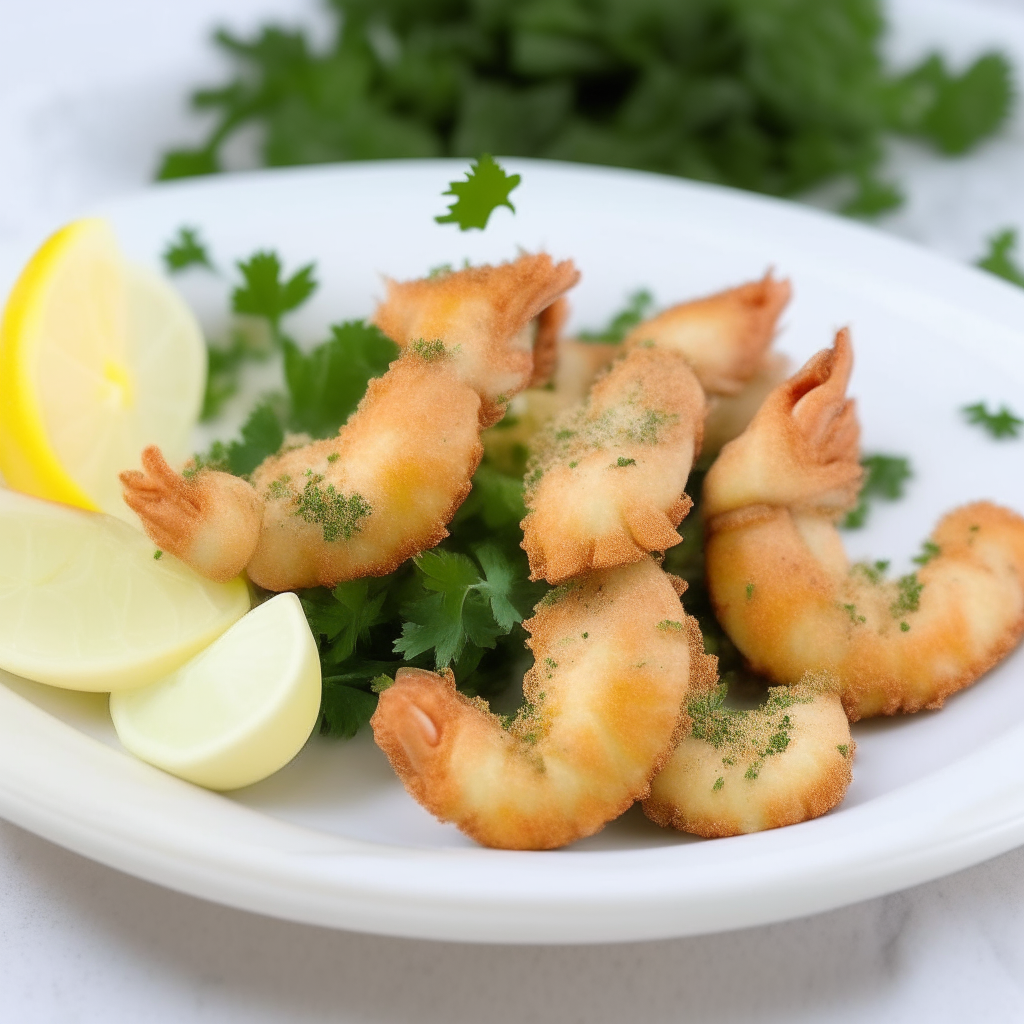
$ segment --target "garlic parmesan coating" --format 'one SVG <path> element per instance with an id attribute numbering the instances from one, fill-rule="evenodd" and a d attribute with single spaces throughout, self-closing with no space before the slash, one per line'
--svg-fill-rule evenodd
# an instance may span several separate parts
<path id="1" fill-rule="evenodd" d="M 548 257 L 523 257 L 514 263 L 449 274 L 445 303 L 431 305 L 431 339 L 412 342 L 384 375 L 371 381 L 359 406 L 335 437 L 284 449 L 259 465 L 247 481 L 207 469 L 177 475 L 154 447 L 144 452 L 142 472 L 121 473 L 125 499 L 156 543 L 211 579 L 230 579 L 244 569 L 255 584 L 276 591 L 323 585 L 394 571 L 405 559 L 440 542 L 448 533 L 446 527 L 471 488 L 471 478 L 481 459 L 480 427 L 501 415 L 512 392 L 497 402 L 498 388 L 525 387 L 533 365 L 530 349 L 520 350 L 518 338 L 532 319 L 556 301 L 577 275 L 571 264 L 554 265 Z M 521 366 L 517 378 L 508 368 Z"/>
<path id="2" fill-rule="evenodd" d="M 724 707 L 725 684 L 695 694 L 688 699 L 688 724 L 683 737 L 661 772 L 655 777 L 642 809 L 655 823 L 708 838 L 730 836 L 786 826 L 821 816 L 842 801 L 852 778 L 851 765 L 855 747 L 834 679 L 808 676 L 791 687 L 770 687 L 765 703 L 752 711 Z"/>
<path id="3" fill-rule="evenodd" d="M 772 393 L 743 435 L 726 446 L 704 480 L 707 584 L 719 621 L 754 670 L 780 683 L 794 683 L 807 672 L 827 672 L 839 678 L 843 705 L 850 719 L 935 708 L 1005 657 L 1024 633 L 1024 519 L 1012 511 L 981 501 L 945 515 L 925 546 L 925 565 L 893 582 L 885 578 L 884 564 L 849 564 L 835 522 L 855 501 L 863 473 L 858 461 L 859 428 L 853 403 L 844 396 L 852 365 L 852 349 L 847 331 L 840 331 L 833 349 L 819 352 L 796 375 Z"/>
<path id="4" fill-rule="evenodd" d="M 373 322 L 399 346 L 429 345 L 440 339 L 453 360 L 460 377 L 476 390 L 482 400 L 481 425 L 486 427 L 501 419 L 511 397 L 526 387 L 536 375 L 539 382 L 552 372 L 551 353 L 568 309 L 559 300 L 564 292 L 576 284 L 580 276 L 571 260 L 555 264 L 547 254 L 524 254 L 512 263 L 442 272 L 426 279 L 403 282 L 387 280 L 387 296 L 374 313 Z M 534 346 L 538 355 L 535 374 Z"/>
<path id="5" fill-rule="evenodd" d="M 525 705 L 511 724 L 490 713 L 485 702 L 459 694 L 450 671 L 443 676 L 417 669 L 400 669 L 394 684 L 382 693 L 371 723 L 375 737 L 410 794 L 439 819 L 451 823 L 483 845 L 509 849 L 553 849 L 592 834 L 648 793 L 649 782 L 668 756 L 674 743 L 691 674 L 690 652 L 696 625 L 685 617 L 673 580 L 649 557 L 630 566 L 593 574 L 549 595 L 525 624 L 536 663 L 524 678 Z"/>
<path id="6" fill-rule="evenodd" d="M 675 352 L 639 347 L 630 352 L 593 386 L 588 400 L 555 419 L 537 439 L 527 472 L 525 498 L 528 513 L 523 522 L 523 546 L 529 557 L 532 578 L 557 583 L 590 570 L 634 563 L 679 542 L 678 525 L 692 504 L 683 492 L 691 466 L 700 448 L 705 402 L 703 391 L 684 357 Z"/>

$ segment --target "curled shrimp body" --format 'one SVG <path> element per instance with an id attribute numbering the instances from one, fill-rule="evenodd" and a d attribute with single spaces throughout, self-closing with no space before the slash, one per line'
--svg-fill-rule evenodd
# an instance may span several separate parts
<path id="1" fill-rule="evenodd" d="M 764 705 L 753 710 L 737 710 L 723 706 L 725 684 L 696 693 L 688 699 L 688 722 L 684 734 L 662 771 L 652 781 L 650 794 L 643 804 L 645 814 L 659 824 L 708 838 L 724 837 L 790 825 L 822 815 L 841 801 L 852 779 L 851 765 L 855 747 L 834 679 L 807 677 L 793 686 L 770 688 Z"/>
<path id="2" fill-rule="evenodd" d="M 594 385 L 587 400 L 554 420 L 537 439 L 527 471 L 525 501 L 529 511 L 522 525 L 532 576 L 557 583 L 584 572 L 638 561 L 680 542 L 676 528 L 692 504 L 683 492 L 689 472 L 699 450 L 705 410 L 705 396 L 686 360 L 677 353 L 639 347 L 630 352 Z"/>
<path id="3" fill-rule="evenodd" d="M 534 317 L 553 304 L 577 276 L 570 264 L 553 264 L 549 257 L 522 257 L 514 263 L 446 275 L 445 301 L 429 316 L 430 338 L 411 342 L 385 374 L 371 382 L 359 406 L 335 437 L 284 450 L 259 464 L 249 482 L 207 469 L 179 476 L 154 448 L 143 453 L 143 471 L 121 474 L 126 503 L 136 511 L 153 541 L 212 579 L 228 579 L 245 569 L 256 584 L 275 591 L 335 583 L 364 576 L 388 574 L 410 556 L 435 545 L 447 535 L 447 524 L 471 489 L 470 481 L 482 455 L 480 428 L 500 415 L 510 394 L 526 385 L 532 371 L 531 349 L 520 350 L 518 337 Z"/>
<path id="4" fill-rule="evenodd" d="M 1024 518 L 984 501 L 963 507 L 943 517 L 928 543 L 929 560 L 917 572 L 889 582 L 877 565 L 850 565 L 834 522 L 855 502 L 862 474 L 858 461 L 859 430 L 854 405 L 844 396 L 853 360 L 848 333 L 841 331 L 833 349 L 820 352 L 769 397 L 743 435 L 726 446 L 704 480 L 707 583 L 720 623 L 755 670 L 780 683 L 792 683 L 808 672 L 828 672 L 839 678 L 843 705 L 851 719 L 940 707 L 949 695 L 966 686 L 999 661 L 1016 645 L 1024 631 Z"/>
<path id="5" fill-rule="evenodd" d="M 631 566 L 594 574 L 552 595 L 525 624 L 536 663 L 524 680 L 525 706 L 508 727 L 480 701 L 457 693 L 452 676 L 405 668 L 382 694 L 371 724 L 376 740 L 412 796 L 439 819 L 451 822 L 483 845 L 513 849 L 551 849 L 592 834 L 647 793 L 649 781 L 671 752 L 691 674 L 690 646 L 702 651 L 695 623 L 685 617 L 673 581 L 649 557 Z"/>

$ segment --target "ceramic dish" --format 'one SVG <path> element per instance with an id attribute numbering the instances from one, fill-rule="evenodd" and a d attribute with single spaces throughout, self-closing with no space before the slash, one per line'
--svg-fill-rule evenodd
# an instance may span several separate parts
<path id="1" fill-rule="evenodd" d="M 974 687 L 951 699 L 943 711 L 856 725 L 855 781 L 840 809 L 818 820 L 773 832 L 707 842 L 656 828 L 634 809 L 598 836 L 556 853 L 510 853 L 477 848 L 452 828 L 438 824 L 407 797 L 368 735 L 346 743 L 314 739 L 289 767 L 265 782 L 230 796 L 212 795 L 138 762 L 117 748 L 102 696 L 76 695 L 6 678 L 0 689 L 0 815 L 71 849 L 155 882 L 238 907 L 317 924 L 405 936 L 488 942 L 600 942 L 697 934 L 795 917 L 909 886 L 985 859 L 1024 841 L 1024 653 L 1018 652 Z M 182 223 L 199 227 L 222 266 L 261 247 L 275 247 L 290 266 L 316 258 L 322 288 L 290 330 L 312 341 L 333 321 L 370 313 L 384 274 L 411 278 L 440 263 L 495 261 L 540 248 L 577 260 L 584 278 L 572 297 L 575 326 L 599 325 L 629 292 L 644 285 L 664 304 L 744 281 L 773 266 L 796 287 L 778 346 L 798 361 L 830 342 L 837 326 L 852 326 L 857 362 L 852 391 L 859 401 L 866 450 L 909 455 L 916 473 L 905 500 L 875 508 L 868 528 L 846 536 L 852 557 L 890 558 L 901 572 L 942 511 L 984 497 L 1024 510 L 1024 441 L 997 442 L 964 421 L 959 408 L 979 400 L 1019 407 L 1024 389 L 1024 291 L 851 222 L 770 199 L 638 173 L 509 160 L 524 182 L 513 196 L 518 213 L 499 209 L 486 233 L 461 233 L 432 219 L 446 207 L 440 193 L 465 167 L 455 162 L 400 162 L 262 173 L 154 188 L 105 207 L 132 259 L 158 266 L 164 244 Z M 212 330 L 223 302 L 224 281 L 191 276 L 182 283 Z"/>

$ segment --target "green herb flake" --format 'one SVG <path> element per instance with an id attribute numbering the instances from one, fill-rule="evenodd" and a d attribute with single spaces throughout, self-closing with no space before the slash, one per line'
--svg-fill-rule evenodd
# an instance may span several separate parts
<path id="1" fill-rule="evenodd" d="M 724 786 L 725 781 L 723 776 L 719 776 L 713 785 L 712 790 L 714 792 L 721 790 Z"/>
<path id="2" fill-rule="evenodd" d="M 636 465 L 636 460 L 632 458 L 620 457 L 617 458 L 616 467 L 621 468 L 627 467 L 632 465 Z"/>
<path id="3" fill-rule="evenodd" d="M 382 674 L 377 676 L 371 681 L 370 686 L 371 691 L 379 695 L 389 688 L 394 685 L 395 681 L 392 677 Z"/>
<path id="4" fill-rule="evenodd" d="M 199 266 L 212 270 L 213 266 L 204 244 L 200 239 L 198 228 L 182 226 L 175 237 L 167 245 L 162 255 L 165 266 L 170 273 L 177 273 L 191 266 Z"/>
<path id="5" fill-rule="evenodd" d="M 941 554 L 941 547 L 931 540 L 927 540 L 923 542 L 921 553 L 913 558 L 912 562 L 920 566 L 924 566 L 933 559 Z"/>
<path id="6" fill-rule="evenodd" d="M 749 581 L 746 585 L 745 590 L 746 600 L 751 601 L 755 591 L 755 584 Z"/>
<path id="7" fill-rule="evenodd" d="M 849 745 L 845 744 L 839 744 L 836 748 L 844 758 L 848 757 L 849 753 Z"/>
<path id="8" fill-rule="evenodd" d="M 905 621 L 900 621 L 899 626 L 901 632 L 907 632 L 911 629 L 909 623 Z"/>
<path id="9" fill-rule="evenodd" d="M 906 483 L 913 475 L 908 458 L 885 454 L 873 454 L 862 457 L 861 464 L 866 471 L 857 506 L 847 514 L 842 524 L 845 529 L 855 529 L 863 527 L 867 521 L 871 500 L 878 499 L 893 501 L 903 497 Z"/>
<path id="10" fill-rule="evenodd" d="M 977 261 L 977 266 L 1014 284 L 1024 288 L 1024 272 L 1014 258 L 1018 240 L 1017 231 L 1007 228 L 988 239 L 989 248 L 986 255 Z"/>
<path id="11" fill-rule="evenodd" d="M 505 206 L 515 213 L 515 208 L 509 199 L 510 193 L 520 184 L 521 176 L 517 174 L 509 175 L 487 152 L 477 160 L 472 162 L 464 182 L 453 181 L 444 195 L 451 195 L 456 197 L 447 214 L 434 217 L 438 224 L 456 223 L 462 231 L 473 229 L 483 230 L 487 225 L 490 216 L 498 207 Z"/>
<path id="12" fill-rule="evenodd" d="M 684 628 L 683 623 L 675 620 L 666 619 L 661 621 L 657 624 L 657 629 L 666 632 L 681 632 Z"/>
<path id="13" fill-rule="evenodd" d="M 968 423 L 981 426 L 995 439 L 1017 438 L 1024 423 L 1024 419 L 1019 418 L 1004 405 L 996 413 L 989 413 L 985 403 L 981 402 L 961 408 Z"/>
<path id="14" fill-rule="evenodd" d="M 443 341 L 439 339 L 435 339 L 428 341 L 422 339 L 418 339 L 412 343 L 410 347 L 412 351 L 426 362 L 432 362 L 439 361 L 447 357 L 449 353 Z"/>
<path id="15" fill-rule="evenodd" d="M 160 560 L 163 555 L 163 551 L 158 549 L 154 552 L 153 557 L 154 560 Z"/>
<path id="16" fill-rule="evenodd" d="M 897 598 L 890 604 L 890 612 L 894 618 L 901 618 L 903 614 L 919 611 L 920 596 L 924 586 L 919 580 L 915 572 L 901 577 L 897 581 Z"/>

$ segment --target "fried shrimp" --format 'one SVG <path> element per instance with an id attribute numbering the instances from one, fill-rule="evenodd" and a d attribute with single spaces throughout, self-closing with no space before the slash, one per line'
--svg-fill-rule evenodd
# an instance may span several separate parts
<path id="1" fill-rule="evenodd" d="M 580 279 L 572 260 L 555 264 L 547 254 L 523 255 L 513 262 L 496 266 L 473 267 L 408 282 L 386 281 L 387 296 L 374 313 L 373 322 L 400 347 L 441 341 L 450 353 L 461 378 L 481 396 L 481 425 L 486 427 L 501 419 L 510 399 L 535 379 L 546 380 L 553 367 L 552 353 L 568 307 L 558 299 Z"/>
<path id="2" fill-rule="evenodd" d="M 674 581 L 649 557 L 630 566 L 593 574 L 549 595 L 525 624 L 536 663 L 524 680 L 525 705 L 511 724 L 490 713 L 485 702 L 460 695 L 449 671 L 443 677 L 420 669 L 400 669 L 393 685 L 382 693 L 371 723 L 375 738 L 411 795 L 439 819 L 452 823 L 483 845 L 513 849 L 552 849 L 592 834 L 648 792 L 649 782 L 672 750 L 691 674 L 690 650 L 696 625 L 684 615 Z"/>
<path id="3" fill-rule="evenodd" d="M 704 393 L 685 359 L 677 353 L 639 347 L 630 352 L 595 384 L 587 401 L 556 418 L 537 439 L 527 471 L 525 501 L 529 511 L 522 525 L 532 578 L 557 583 L 587 571 L 633 563 L 680 542 L 676 528 L 692 504 L 683 491 L 700 443 L 705 410 Z"/>
<path id="4" fill-rule="evenodd" d="M 834 678 L 808 676 L 791 687 L 770 687 L 765 704 L 751 711 L 725 707 L 725 683 L 696 693 L 688 699 L 688 724 L 684 735 L 663 769 L 652 781 L 651 791 L 643 806 L 645 814 L 658 824 L 709 838 L 729 836 L 785 826 L 820 816 L 840 803 L 852 779 L 851 765 L 855 748 Z"/>
<path id="5" fill-rule="evenodd" d="M 858 461 L 859 428 L 853 403 L 845 394 L 853 361 L 848 333 L 841 330 L 832 349 L 819 352 L 797 374 L 771 394 L 744 433 L 725 447 L 705 478 L 703 493 L 708 587 L 719 621 L 754 670 L 780 683 L 793 683 L 807 672 L 829 672 L 840 680 L 842 702 L 850 719 L 935 708 L 1005 657 L 1024 633 L 1024 518 L 987 502 L 961 507 L 943 518 L 925 547 L 922 569 L 891 582 L 885 578 L 885 563 L 849 565 L 835 522 L 855 501 L 863 473 Z"/>
<path id="6" fill-rule="evenodd" d="M 269 456 L 251 475 L 251 483 L 206 468 L 177 475 L 154 447 L 143 453 L 143 471 L 121 473 L 126 503 L 136 511 L 154 542 L 210 578 L 225 581 L 245 569 L 255 584 L 276 591 L 336 583 L 354 578 L 391 573 L 407 558 L 442 541 L 448 523 L 471 489 L 470 481 L 482 455 L 480 428 L 501 414 L 510 395 L 526 384 L 532 371 L 532 353 L 519 345 L 523 329 L 577 279 L 571 263 L 554 264 L 547 256 L 523 257 L 514 263 L 448 274 L 423 303 L 430 311 L 416 319 L 411 301 L 403 306 L 408 323 L 430 326 L 428 339 L 407 340 L 407 348 L 383 376 L 371 381 L 359 406 L 336 436 Z"/>

